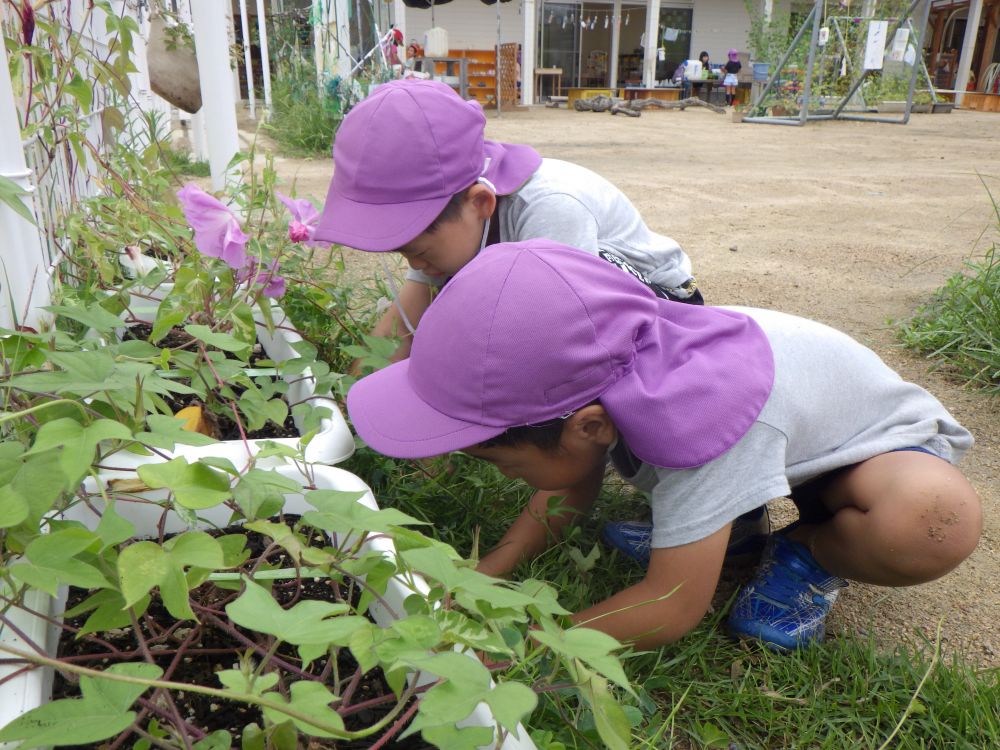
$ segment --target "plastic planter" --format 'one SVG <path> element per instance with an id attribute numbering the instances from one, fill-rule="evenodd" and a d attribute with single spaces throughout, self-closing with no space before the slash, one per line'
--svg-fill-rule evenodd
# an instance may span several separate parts
<path id="1" fill-rule="evenodd" d="M 53 674 L 50 668 L 39 668 L 20 674 L 0 685 L 0 727 L 50 699 Z M 411 573 L 397 576 L 389 581 L 383 604 L 376 602 L 369 608 L 375 623 L 385 628 L 404 611 L 403 602 L 409 595 L 426 593 L 428 585 L 420 576 Z M 312 470 L 316 488 L 365 493 L 359 502 L 377 510 L 378 505 L 368 486 L 357 476 L 336 467 L 314 466 Z M 13 608 L 7 615 L 16 627 L 53 656 L 56 652 L 60 629 L 23 609 Z M 162 509 L 160 505 L 138 502 L 117 502 L 115 511 L 134 524 L 138 537 L 157 535 Z M 66 592 L 56 599 L 41 592 L 30 591 L 25 603 L 30 609 L 52 618 L 60 617 L 65 605 Z M 517 735 L 507 735 L 501 745 L 496 741 L 482 747 L 486 750 L 534 750 L 535 746 L 525 729 L 519 725 Z M 80 503 L 62 515 L 62 519 L 79 521 L 92 530 L 101 519 L 95 509 Z M 199 512 L 202 527 L 226 526 L 232 513 L 224 505 Z M 390 538 L 371 534 L 362 544 L 362 551 L 394 556 L 396 551 Z M 482 703 L 459 725 L 494 727 L 495 721 L 487 705 Z M 10 628 L 0 626 L 0 643 L 27 651 L 30 647 Z M 285 512 L 302 513 L 312 509 L 301 494 L 286 495 Z M 189 528 L 181 518 L 170 511 L 163 527 L 166 533 L 180 532 Z M 284 476 L 301 479 L 298 469 L 292 466 L 279 466 L 276 470 Z M 166 490 L 154 490 L 143 494 L 149 500 L 160 501 L 166 498 Z M 101 481 L 132 476 L 129 472 L 107 472 L 101 475 Z M 17 671 L 16 666 L 0 665 L 0 680 Z M 433 681 L 434 677 L 416 674 L 412 677 L 421 685 Z M 96 482 L 87 479 L 90 491 L 96 490 Z M 476 658 L 472 652 L 464 652 L 471 658 Z"/>

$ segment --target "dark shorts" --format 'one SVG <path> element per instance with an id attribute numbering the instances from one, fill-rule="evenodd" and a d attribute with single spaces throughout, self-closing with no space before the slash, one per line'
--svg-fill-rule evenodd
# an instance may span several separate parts
<path id="1" fill-rule="evenodd" d="M 641 281 L 661 298 L 688 304 L 704 305 L 704 299 L 694 280 L 690 279 L 679 288 L 684 294 L 677 293 L 677 290 L 672 290 L 651 282 L 644 273 L 639 270 L 619 255 L 606 250 L 599 250 L 598 256 L 608 262 Z"/>
<path id="2" fill-rule="evenodd" d="M 814 478 L 793 489 L 789 496 L 798 509 L 800 524 L 816 524 L 825 522 L 832 518 L 833 514 L 822 501 L 828 487 L 839 475 L 858 464 L 853 464 L 832 471 Z M 919 452 L 938 457 L 935 453 L 925 448 L 913 446 L 896 449 L 890 452 L 912 451 Z"/>

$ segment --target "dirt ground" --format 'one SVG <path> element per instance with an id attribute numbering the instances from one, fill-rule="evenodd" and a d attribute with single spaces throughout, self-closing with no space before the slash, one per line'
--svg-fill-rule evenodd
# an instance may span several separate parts
<path id="1" fill-rule="evenodd" d="M 652 229 L 676 238 L 692 259 L 698 282 L 709 303 L 769 307 L 813 318 L 843 330 L 870 346 L 905 377 L 929 388 L 976 436 L 977 444 L 961 465 L 983 498 L 986 525 L 977 552 L 954 572 L 939 581 L 911 588 L 888 589 L 852 584 L 832 614 L 831 631 L 869 633 L 885 643 L 918 631 L 932 639 L 940 620 L 945 651 L 960 653 L 987 667 L 1000 664 L 1000 403 L 928 370 L 929 362 L 899 348 L 887 320 L 905 318 L 968 259 L 979 257 L 997 237 L 998 222 L 982 179 L 1000 199 L 1000 114 L 955 111 L 946 115 L 914 115 L 908 125 L 846 122 L 813 123 L 801 128 L 731 122 L 731 118 L 702 109 L 644 112 L 641 118 L 539 108 L 488 115 L 488 138 L 533 144 L 545 156 L 569 160 L 597 171 L 619 186 L 634 202 Z M 331 171 L 331 161 L 277 159 L 278 173 L 321 205 Z M 359 273 L 375 272 L 370 254 L 356 253 Z"/>

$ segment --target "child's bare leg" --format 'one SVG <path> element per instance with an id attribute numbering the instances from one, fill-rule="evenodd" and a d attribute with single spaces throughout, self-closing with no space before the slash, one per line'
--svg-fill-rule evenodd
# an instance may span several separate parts
<path id="1" fill-rule="evenodd" d="M 879 585 L 898 586 L 918 584 L 935 579 L 947 573 L 968 557 L 977 545 L 982 527 L 981 503 L 977 493 L 957 468 L 937 457 L 916 451 L 897 451 L 876 456 L 845 471 L 831 483 L 822 501 L 834 515 L 832 519 L 818 525 L 799 527 L 788 536 L 808 546 L 819 563 L 831 573 L 845 578 Z"/>

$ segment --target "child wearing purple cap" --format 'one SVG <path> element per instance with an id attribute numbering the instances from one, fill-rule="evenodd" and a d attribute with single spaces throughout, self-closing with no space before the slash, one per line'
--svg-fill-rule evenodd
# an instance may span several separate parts
<path id="1" fill-rule="evenodd" d="M 724 66 L 725 76 L 723 82 L 726 92 L 726 102 L 730 107 L 735 103 L 736 93 L 738 86 L 738 74 L 741 70 L 742 66 L 739 60 L 739 53 L 735 48 L 731 48 L 728 52 L 728 60 Z"/>
<path id="2" fill-rule="evenodd" d="M 521 478 L 538 490 L 496 547 L 479 561 L 480 572 L 502 576 L 545 549 L 575 514 L 551 512 L 550 501 L 585 516 L 598 494 L 608 460 L 630 482 L 649 494 L 653 520 L 650 563 L 644 580 L 574 615 L 574 620 L 648 649 L 680 638 L 702 620 L 715 591 L 733 520 L 775 498 L 790 495 L 800 509 L 800 520 L 770 537 L 756 577 L 738 593 L 727 622 L 732 633 L 787 650 L 822 640 L 826 614 L 848 579 L 886 586 L 912 585 L 936 579 L 956 567 L 977 545 L 982 523 L 979 497 L 954 464 L 971 447 L 972 437 L 929 392 L 900 378 L 871 351 L 844 334 L 815 322 L 774 311 L 677 305 L 657 297 L 648 287 L 584 252 L 537 240 L 489 247 L 465 266 L 429 307 L 415 335 L 410 358 L 359 380 L 348 393 L 347 406 L 356 431 L 372 448 L 390 456 L 416 458 L 458 450 L 495 464 L 505 476 Z"/>
<path id="3" fill-rule="evenodd" d="M 579 165 L 543 157 L 529 146 L 485 140 L 485 117 L 477 101 L 463 101 L 450 86 L 437 81 L 398 80 L 380 86 L 345 117 L 336 134 L 333 152 L 334 173 L 315 239 L 373 252 L 396 251 L 402 253 L 411 267 L 395 303 L 373 330 L 376 335 L 404 338 L 395 360 L 408 356 L 411 333 L 432 300 L 432 294 L 487 244 L 539 238 L 551 239 L 600 256 L 649 282 L 659 293 L 674 300 L 702 304 L 702 297 L 692 277 L 690 260 L 674 240 L 651 231 L 626 196 L 604 178 Z"/>

